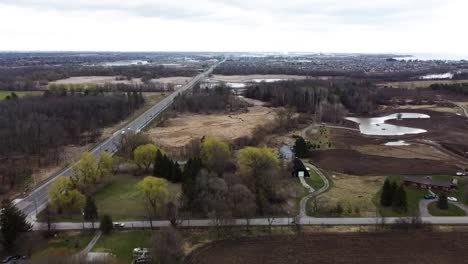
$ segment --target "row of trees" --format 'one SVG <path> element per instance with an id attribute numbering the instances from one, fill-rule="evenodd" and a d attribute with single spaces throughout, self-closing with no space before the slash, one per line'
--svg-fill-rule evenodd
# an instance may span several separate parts
<path id="1" fill-rule="evenodd" d="M 430 84 L 430 88 L 434 90 L 441 91 L 446 91 L 450 92 L 464 95 L 468 95 L 468 83 L 445 83 L 447 84 L 441 83 L 436 83 L 431 85 Z"/>
<path id="2" fill-rule="evenodd" d="M 393 207 L 393 209 L 399 212 L 407 212 L 408 208 L 406 191 L 403 184 L 399 185 L 395 182 L 390 182 L 390 180 L 386 179 L 383 186 L 380 198 L 380 204 L 385 207 Z"/>

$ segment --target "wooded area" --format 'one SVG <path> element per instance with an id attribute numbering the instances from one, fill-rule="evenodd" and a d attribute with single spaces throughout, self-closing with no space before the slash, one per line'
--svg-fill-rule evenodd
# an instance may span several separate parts
<path id="1" fill-rule="evenodd" d="M 244 96 L 264 101 L 269 102 L 275 107 L 280 106 L 290 107 L 301 113 L 315 114 L 316 119 L 319 121 L 337 123 L 346 115 L 347 110 L 354 113 L 365 114 L 370 113 L 376 109 L 377 105 L 377 89 L 367 82 L 340 81 L 332 82 L 309 80 L 300 80 L 296 81 L 285 81 L 270 83 L 259 83 L 247 89 Z"/>
<path id="2" fill-rule="evenodd" d="M 158 65 L 133 65 L 129 66 L 110 67 L 98 66 L 42 66 L 20 67 L 4 68 L 0 67 L 0 90 L 37 90 L 46 85 L 50 82 L 71 77 L 84 76 L 120 76 L 128 79 L 137 78 L 141 78 L 143 82 L 156 78 L 176 76 L 193 76 L 197 73 L 196 69 L 190 68 L 171 68 Z"/>
<path id="3" fill-rule="evenodd" d="M 228 87 L 224 86 L 218 86 L 212 89 L 201 89 L 198 85 L 190 92 L 178 96 L 175 101 L 174 104 L 175 109 L 179 112 L 209 113 L 220 112 L 231 112 L 245 110 L 249 104 L 234 95 Z"/>
<path id="4" fill-rule="evenodd" d="M 96 93 L 81 93 L 77 94 L 46 92 L 43 96 L 27 97 L 20 98 L 12 97 L 8 100 L 0 101 L 0 158 L 2 162 L 0 169 L 0 174 L 2 178 L 2 186 L 14 185 L 22 176 L 26 176 L 32 166 L 39 166 L 60 161 L 64 146 L 68 144 L 86 144 L 94 141 L 100 136 L 100 128 L 113 124 L 125 118 L 131 113 L 140 107 L 144 102 L 142 94 L 137 92 L 129 93 L 114 93 L 110 94 Z"/>

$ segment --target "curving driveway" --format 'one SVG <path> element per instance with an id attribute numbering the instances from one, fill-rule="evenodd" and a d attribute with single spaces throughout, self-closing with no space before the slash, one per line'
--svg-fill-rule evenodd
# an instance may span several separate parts
<path id="1" fill-rule="evenodd" d="M 432 216 L 429 212 L 428 208 L 429 204 L 430 204 L 437 201 L 438 199 L 431 200 L 421 199 L 419 203 L 419 212 L 421 217 L 432 217 Z M 465 212 L 468 216 L 468 206 L 464 205 L 463 203 L 457 202 L 447 201 L 450 203 L 460 208 L 465 211 Z"/>
<path id="2" fill-rule="evenodd" d="M 311 168 L 309 169 L 313 170 L 320 176 L 324 183 L 324 186 L 318 190 L 315 190 L 310 186 L 302 179 L 300 179 L 302 184 L 304 185 L 305 184 L 309 187 L 310 193 L 301 199 L 300 204 L 300 212 L 298 216 L 299 218 L 308 216 L 307 215 L 306 208 L 307 203 L 311 198 L 315 197 L 324 192 L 329 188 L 329 182 L 328 180 L 318 168 L 308 163 L 305 163 L 306 167 Z"/>

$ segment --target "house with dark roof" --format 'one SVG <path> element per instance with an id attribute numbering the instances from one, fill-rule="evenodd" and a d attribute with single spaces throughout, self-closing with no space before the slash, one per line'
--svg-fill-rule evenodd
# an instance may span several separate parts
<path id="1" fill-rule="evenodd" d="M 421 177 L 423 176 L 405 176 L 403 180 L 403 183 L 408 186 L 413 186 L 422 189 L 430 189 L 434 190 L 451 191 L 455 188 L 456 188 L 456 184 L 454 182 L 446 181 L 437 181 L 433 180 L 431 176 Z"/>
<path id="2" fill-rule="evenodd" d="M 297 177 L 301 176 L 304 177 L 310 177 L 310 174 L 303 162 L 298 158 L 294 158 L 293 163 L 293 170 L 292 174 Z"/>

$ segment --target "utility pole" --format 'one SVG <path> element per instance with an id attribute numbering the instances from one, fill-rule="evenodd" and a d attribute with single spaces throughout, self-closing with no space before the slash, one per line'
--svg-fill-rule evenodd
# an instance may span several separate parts
<path id="1" fill-rule="evenodd" d="M 35 191 L 33 191 L 34 202 L 35 208 L 35 218 L 37 219 L 38 212 L 37 199 L 36 195 L 37 195 Z M 32 189 L 36 189 L 37 185 L 36 178 L 33 173 L 32 175 L 34 183 L 34 188 Z"/>
<path id="2" fill-rule="evenodd" d="M 82 215 L 82 222 L 83 230 L 85 230 L 84 214 L 84 209 L 83 208 L 81 209 Z"/>

